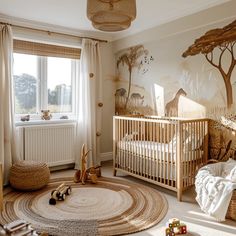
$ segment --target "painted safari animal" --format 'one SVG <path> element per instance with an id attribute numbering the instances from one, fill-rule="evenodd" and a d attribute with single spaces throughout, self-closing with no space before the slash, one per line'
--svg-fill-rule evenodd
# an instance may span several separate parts
<path id="1" fill-rule="evenodd" d="M 116 113 L 120 114 L 120 113 L 125 106 L 127 98 L 127 93 L 126 89 L 122 88 L 120 88 L 116 90 L 115 97 L 115 107 Z"/>
<path id="2" fill-rule="evenodd" d="M 130 99 L 131 106 L 135 107 L 139 107 L 143 105 L 144 100 L 144 96 L 142 96 L 138 93 L 132 93 Z"/>
<path id="3" fill-rule="evenodd" d="M 178 108 L 179 100 L 180 96 L 185 96 L 188 94 L 181 88 L 180 88 L 173 99 L 169 102 L 166 104 L 165 109 L 165 115 L 171 117 L 177 117 L 178 115 Z"/>

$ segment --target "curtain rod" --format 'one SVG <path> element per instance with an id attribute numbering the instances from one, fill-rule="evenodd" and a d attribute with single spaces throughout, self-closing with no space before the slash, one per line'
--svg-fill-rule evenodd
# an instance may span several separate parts
<path id="1" fill-rule="evenodd" d="M 64 33 L 56 32 L 48 30 L 39 29 L 23 26 L 12 24 L 4 22 L 0 22 L 0 24 L 10 25 L 11 26 L 19 28 L 32 30 L 37 31 L 43 32 L 49 34 L 47 35 L 54 34 L 66 36 L 78 38 L 83 39 L 83 38 L 86 39 L 97 40 L 95 41 L 103 42 L 107 43 L 109 41 L 105 40 L 99 39 L 91 37 L 85 37 L 73 35 Z"/>

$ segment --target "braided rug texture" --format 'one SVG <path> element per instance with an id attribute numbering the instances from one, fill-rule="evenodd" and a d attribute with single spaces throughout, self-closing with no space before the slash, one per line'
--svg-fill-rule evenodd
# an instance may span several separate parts
<path id="1" fill-rule="evenodd" d="M 144 230 L 153 226 L 163 219 L 168 209 L 168 205 L 164 196 L 154 189 L 143 185 L 113 178 L 100 177 L 98 184 L 93 184 L 87 183 L 84 185 L 74 183 L 72 178 L 54 179 L 44 188 L 38 191 L 30 192 L 18 192 L 14 190 L 9 190 L 4 193 L 4 208 L 0 215 L 0 223 L 4 224 L 20 218 L 30 222 L 35 229 L 40 232 L 45 231 L 52 235 L 65 235 L 69 236 L 80 235 L 86 236 L 99 235 L 124 235 Z M 67 196 L 65 201 L 58 201 L 56 205 L 49 205 L 51 191 L 63 182 L 71 186 L 72 191 L 71 195 Z"/>

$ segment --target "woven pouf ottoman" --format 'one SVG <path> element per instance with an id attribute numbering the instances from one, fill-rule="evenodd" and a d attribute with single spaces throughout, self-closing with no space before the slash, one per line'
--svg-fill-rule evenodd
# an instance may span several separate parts
<path id="1" fill-rule="evenodd" d="M 50 176 L 50 171 L 46 163 L 39 162 L 33 161 L 21 161 L 12 165 L 11 169 L 10 170 L 10 175 L 9 180 L 12 187 L 18 190 L 26 191 L 30 191 L 37 190 L 43 187 L 48 184 Z"/>

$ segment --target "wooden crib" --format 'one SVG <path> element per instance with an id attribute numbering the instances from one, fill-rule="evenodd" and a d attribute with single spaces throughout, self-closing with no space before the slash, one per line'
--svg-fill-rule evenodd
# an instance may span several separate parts
<path id="1" fill-rule="evenodd" d="M 177 192 L 178 201 L 181 201 L 183 191 L 194 184 L 196 171 L 207 162 L 208 146 L 208 119 L 179 119 L 155 117 L 137 117 L 113 116 L 113 153 L 114 175 L 116 175 L 117 170 L 161 186 Z"/>

